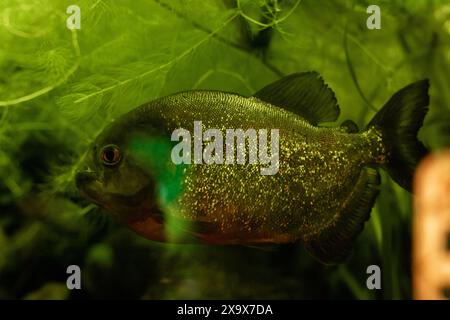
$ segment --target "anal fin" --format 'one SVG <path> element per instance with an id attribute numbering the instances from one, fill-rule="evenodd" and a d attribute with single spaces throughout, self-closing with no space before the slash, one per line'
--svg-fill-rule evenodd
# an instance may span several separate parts
<path id="1" fill-rule="evenodd" d="M 315 257 L 325 264 L 332 264 L 341 262 L 347 257 L 351 250 L 355 239 L 362 232 L 365 221 L 369 219 L 371 210 L 379 191 L 380 178 L 378 173 L 374 168 L 364 167 L 362 170 L 354 188 L 347 198 L 340 212 L 336 215 L 333 223 L 318 235 L 306 241 L 305 245 L 308 251 Z"/>

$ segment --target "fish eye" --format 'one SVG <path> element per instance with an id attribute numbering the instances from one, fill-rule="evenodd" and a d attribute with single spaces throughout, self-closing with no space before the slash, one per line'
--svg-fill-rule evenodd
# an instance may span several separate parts
<path id="1" fill-rule="evenodd" d="M 100 154 L 100 158 L 103 164 L 110 167 L 117 165 L 120 161 L 122 157 L 119 147 L 115 145 L 111 144 L 104 147 L 103 147 Z"/>

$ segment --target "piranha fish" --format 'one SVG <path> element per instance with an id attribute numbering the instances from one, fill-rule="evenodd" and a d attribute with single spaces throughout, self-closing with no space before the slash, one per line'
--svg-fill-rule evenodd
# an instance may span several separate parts
<path id="1" fill-rule="evenodd" d="M 335 95 L 315 71 L 290 75 L 268 85 L 252 96 L 246 97 L 233 93 L 199 90 L 182 92 L 157 99 L 134 109 L 111 123 L 95 140 L 86 165 L 87 171 L 77 172 L 76 183 L 82 194 L 140 235 L 155 241 L 183 243 L 200 243 L 217 245 L 236 244 L 250 245 L 302 242 L 310 253 L 322 262 L 329 264 L 342 262 L 351 250 L 356 238 L 369 218 L 380 187 L 379 169 L 384 169 L 404 189 L 411 190 L 411 182 L 416 165 L 428 151 L 416 137 L 429 108 L 428 79 L 413 83 L 395 93 L 379 111 L 363 130 L 359 130 L 354 122 L 347 120 L 339 126 L 330 127 L 323 124 L 336 121 L 340 112 Z M 182 128 L 193 132 L 194 122 L 202 124 L 204 130 L 214 128 L 224 133 L 228 128 L 279 130 L 278 171 L 272 175 L 261 175 L 261 163 L 227 164 L 173 163 L 171 156 L 175 143 L 171 138 L 173 131 Z M 249 151 L 248 143 L 241 150 Z"/>

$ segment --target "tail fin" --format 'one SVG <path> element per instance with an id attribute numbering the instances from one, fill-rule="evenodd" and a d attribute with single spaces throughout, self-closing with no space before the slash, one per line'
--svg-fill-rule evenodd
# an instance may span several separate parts
<path id="1" fill-rule="evenodd" d="M 391 98 L 375 116 L 368 125 L 368 127 L 377 127 L 381 130 L 385 146 L 387 150 L 387 159 L 384 167 L 395 181 L 401 186 L 411 192 L 412 180 L 414 171 L 418 163 L 428 151 L 421 142 L 417 140 L 417 133 L 423 123 L 424 118 L 428 110 L 429 100 L 428 90 L 430 82 L 426 79 L 409 85 L 395 93 Z"/>

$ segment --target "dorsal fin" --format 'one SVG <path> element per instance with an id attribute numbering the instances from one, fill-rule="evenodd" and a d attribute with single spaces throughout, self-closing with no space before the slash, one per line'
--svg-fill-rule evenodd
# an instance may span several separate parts
<path id="1" fill-rule="evenodd" d="M 283 108 L 291 112 L 298 114 L 314 125 L 323 122 L 329 122 L 336 121 L 339 115 L 340 111 L 334 92 L 326 85 L 318 73 L 314 72 L 295 73 L 280 79 L 268 85 L 253 95 L 261 100 Z"/>

